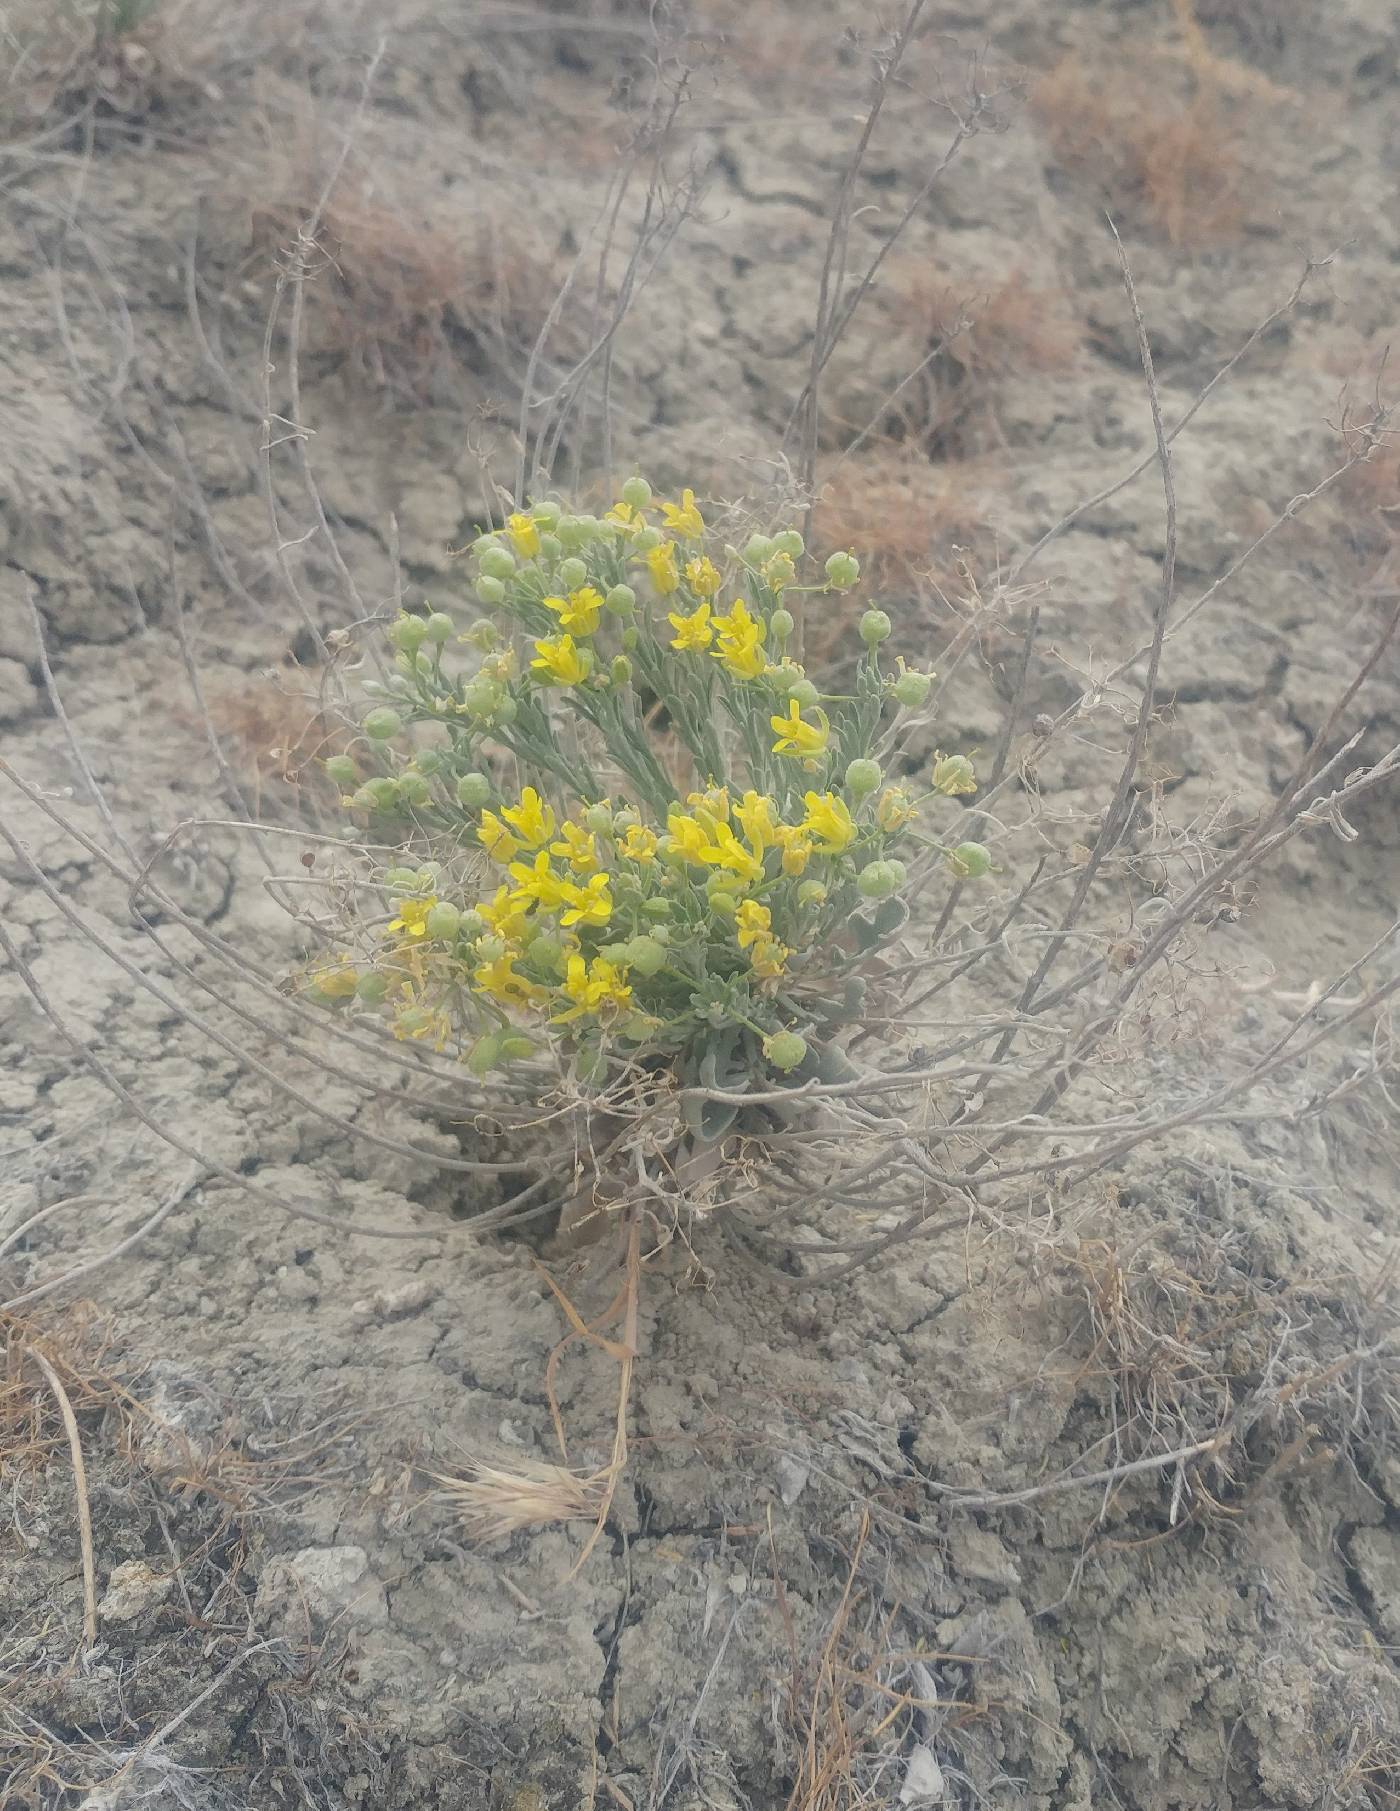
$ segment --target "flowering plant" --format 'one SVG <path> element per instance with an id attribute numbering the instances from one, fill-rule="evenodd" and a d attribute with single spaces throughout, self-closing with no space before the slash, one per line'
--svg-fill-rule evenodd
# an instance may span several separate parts
<path id="1" fill-rule="evenodd" d="M 366 956 L 331 955 L 311 972 L 322 999 L 357 999 L 388 1015 L 397 1035 L 460 1047 L 476 1075 L 526 1059 L 547 1039 L 594 1085 L 637 1065 L 670 1070 L 682 1085 L 722 1095 L 830 1073 L 838 1031 L 859 1016 L 868 966 L 904 925 L 919 866 L 940 860 L 961 879 L 987 872 L 991 859 L 980 843 L 946 843 L 926 807 L 976 786 L 967 756 L 937 756 L 928 782 L 886 781 L 902 732 L 927 702 L 934 675 L 883 659 L 890 618 L 873 608 L 859 617 L 860 656 L 848 691 L 823 692 L 800 664 L 796 604 L 855 586 L 858 560 L 838 551 L 815 577 L 794 528 L 728 545 L 708 528 L 688 488 L 677 503 L 654 500 L 645 480 L 633 477 L 601 520 L 538 501 L 471 546 L 476 597 L 488 612 L 462 633 L 447 612 L 401 613 L 389 628 L 395 672 L 367 684 L 361 751 L 326 762 L 348 809 L 401 829 L 408 856 L 380 876 L 388 911 Z M 715 1137 L 735 1119 L 733 1100 L 688 1101 L 690 1131 Z"/>

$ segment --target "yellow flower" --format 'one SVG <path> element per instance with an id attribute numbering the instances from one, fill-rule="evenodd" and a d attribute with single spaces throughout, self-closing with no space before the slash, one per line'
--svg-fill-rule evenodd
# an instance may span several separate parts
<path id="1" fill-rule="evenodd" d="M 594 587 L 586 585 L 571 593 L 567 599 L 555 596 L 544 597 L 543 605 L 559 616 L 561 629 L 574 635 L 590 636 L 596 632 L 603 607 L 603 597 Z"/>
<path id="2" fill-rule="evenodd" d="M 570 907 L 560 918 L 561 925 L 566 927 L 576 924 L 602 925 L 607 923 L 612 913 L 612 901 L 609 893 L 610 877 L 604 872 L 591 877 L 584 888 L 564 882 L 563 890 Z"/>
<path id="3" fill-rule="evenodd" d="M 473 982 L 478 990 L 506 1004 L 522 1004 L 539 1001 L 545 997 L 545 990 L 517 973 L 514 968 L 515 956 L 508 953 L 473 969 Z"/>
<path id="4" fill-rule="evenodd" d="M 755 853 L 761 857 L 766 847 L 775 841 L 779 827 L 775 803 L 770 797 L 748 790 L 734 809 L 734 814 Z"/>
<path id="5" fill-rule="evenodd" d="M 876 820 L 880 829 L 888 833 L 896 830 L 917 817 L 917 810 L 906 788 L 894 785 L 881 793 L 876 806 Z"/>
<path id="6" fill-rule="evenodd" d="M 571 634 L 566 633 L 534 642 L 536 657 L 531 663 L 532 669 L 544 675 L 547 681 L 567 686 L 580 684 L 587 678 L 590 668 L 590 656 L 578 649 Z"/>
<path id="7" fill-rule="evenodd" d="M 708 834 L 712 834 L 715 825 L 729 822 L 730 806 L 727 787 L 711 787 L 703 792 L 692 792 L 687 797 L 687 803 L 698 821 Z"/>
<path id="8" fill-rule="evenodd" d="M 566 860 L 575 872 L 582 873 L 598 866 L 596 842 L 593 833 L 585 831 L 571 821 L 561 824 L 561 841 L 551 845 L 550 853 Z"/>
<path id="9" fill-rule="evenodd" d="M 804 758 L 813 757 L 824 752 L 828 744 L 829 726 L 825 713 L 818 707 L 814 707 L 815 725 L 803 722 L 798 701 L 789 699 L 789 714 L 785 717 L 775 715 L 770 718 L 771 726 L 778 738 L 773 745 L 773 752 Z"/>
<path id="10" fill-rule="evenodd" d="M 667 526 L 683 538 L 695 540 L 703 536 L 705 525 L 703 519 L 695 504 L 693 491 L 687 488 L 683 491 L 681 504 L 677 505 L 666 502 L 660 504 Z"/>
<path id="11" fill-rule="evenodd" d="M 482 901 L 475 907 L 479 915 L 497 936 L 512 944 L 520 944 L 523 940 L 528 922 L 528 910 L 516 903 L 510 889 L 502 885 L 497 891 L 492 902 Z"/>
<path id="12" fill-rule="evenodd" d="M 311 986 L 324 998 L 335 999 L 346 998 L 356 993 L 359 977 L 357 971 L 348 957 L 339 957 L 334 963 L 313 971 L 309 978 Z M 398 928 L 400 921 L 396 921 L 392 928 Z"/>
<path id="13" fill-rule="evenodd" d="M 806 830 L 795 826 L 778 825 L 775 832 L 775 839 L 782 848 L 782 872 L 789 877 L 799 876 L 805 871 L 813 850 L 811 837 Z"/>
<path id="14" fill-rule="evenodd" d="M 532 902 L 537 902 L 544 910 L 554 912 L 567 903 L 571 889 L 569 883 L 553 873 L 549 854 L 541 849 L 536 855 L 533 864 L 515 862 L 510 865 L 509 874 L 519 884 L 509 898 L 512 905 L 523 907 Z"/>
<path id="15" fill-rule="evenodd" d="M 540 552 L 540 535 L 538 526 L 531 516 L 523 514 L 512 514 L 507 521 L 507 531 L 518 554 L 524 559 L 532 559 Z"/>
<path id="16" fill-rule="evenodd" d="M 801 828 L 813 835 L 823 853 L 840 853 L 856 839 L 857 829 L 843 800 L 830 793 L 818 794 L 809 790 L 803 797 L 808 814 Z"/>
<path id="17" fill-rule="evenodd" d="M 522 845 L 490 809 L 482 811 L 482 821 L 477 833 L 478 839 L 492 859 L 504 865 L 518 853 Z"/>
<path id="18" fill-rule="evenodd" d="M 716 617 L 715 626 L 720 636 L 713 657 L 721 660 L 729 671 L 742 678 L 753 679 L 762 676 L 768 665 L 761 647 L 766 633 L 765 625 L 751 617 L 742 601 L 736 601 L 728 615 Z"/>
<path id="19" fill-rule="evenodd" d="M 686 578 L 693 592 L 701 598 L 711 598 L 718 591 L 722 582 L 720 574 L 708 557 L 703 556 L 688 562 L 684 568 Z"/>
<path id="20" fill-rule="evenodd" d="M 704 854 L 709 842 L 706 830 L 701 824 L 676 810 L 668 815 L 667 828 L 672 850 L 678 853 L 687 861 L 698 866 L 704 865 Z"/>
<path id="21" fill-rule="evenodd" d="M 388 934 L 401 931 L 409 938 L 420 939 L 426 936 L 426 921 L 429 913 L 437 903 L 435 896 L 420 900 L 397 900 L 399 916 L 391 921 L 386 928 Z"/>
<path id="22" fill-rule="evenodd" d="M 668 620 L 678 633 L 670 645 L 678 650 L 704 652 L 710 647 L 713 631 L 710 625 L 711 607 L 708 602 L 702 602 L 695 611 L 687 615 L 672 613 L 668 614 Z"/>
<path id="23" fill-rule="evenodd" d="M 784 972 L 787 959 L 792 953 L 789 947 L 770 937 L 762 937 L 753 945 L 750 958 L 754 974 L 770 979 Z"/>
<path id="24" fill-rule="evenodd" d="M 754 901 L 746 900 L 739 904 L 735 917 L 740 948 L 749 948 L 760 940 L 768 937 L 771 929 L 771 913 L 768 908 Z"/>
<path id="25" fill-rule="evenodd" d="M 605 1009 L 615 1011 L 629 1004 L 633 992 L 624 980 L 624 970 L 601 957 L 595 957 L 589 965 L 580 954 L 569 958 L 566 975 L 561 985 L 562 992 L 574 1003 L 567 1009 L 551 1014 L 551 1023 L 563 1023 L 589 1013 L 597 1015 Z"/>
<path id="26" fill-rule="evenodd" d="M 615 846 L 619 855 L 643 865 L 649 864 L 655 860 L 658 846 L 658 838 L 652 830 L 644 826 L 635 824 L 628 827 L 624 838 L 616 842 Z"/>
<path id="27" fill-rule="evenodd" d="M 680 581 L 677 569 L 674 543 L 665 542 L 649 550 L 644 558 L 654 586 L 659 595 L 666 596 L 678 589 Z"/>
<path id="28" fill-rule="evenodd" d="M 619 525 L 630 535 L 635 533 L 644 526 L 645 519 L 642 512 L 623 501 L 619 501 L 606 511 L 604 519 Z"/>
<path id="29" fill-rule="evenodd" d="M 743 847 L 727 824 L 718 824 L 714 830 L 712 843 L 702 852 L 702 859 L 708 864 L 728 869 L 749 884 L 763 877 L 763 859 Z"/>
<path id="30" fill-rule="evenodd" d="M 451 1018 L 443 1007 L 414 1006 L 402 1010 L 394 1017 L 393 1028 L 395 1039 L 401 1041 L 407 1038 L 423 1041 L 431 1040 L 437 1052 L 443 1050 L 451 1034 Z"/>
<path id="31" fill-rule="evenodd" d="M 529 848 L 537 848 L 549 840 L 554 833 L 556 822 L 554 811 L 541 799 L 534 787 L 527 787 L 522 791 L 519 803 L 515 806 L 504 808 L 501 815 L 519 836 L 523 845 Z"/>

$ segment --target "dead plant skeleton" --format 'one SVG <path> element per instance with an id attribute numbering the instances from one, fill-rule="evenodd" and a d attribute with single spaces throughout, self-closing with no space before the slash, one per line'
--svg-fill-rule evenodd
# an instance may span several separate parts
<path id="1" fill-rule="evenodd" d="M 981 1230 L 1039 1250 L 1072 1228 L 1075 1189 L 1146 1144 L 1214 1124 L 1277 1116 L 1295 1123 L 1324 1118 L 1340 1099 L 1393 1077 L 1394 927 L 1255 1047 L 1237 1034 L 1207 934 L 1269 860 L 1301 836 L 1352 838 L 1355 817 L 1400 770 L 1400 748 L 1360 754 L 1368 684 L 1395 643 L 1400 607 L 1374 615 L 1353 667 L 1265 812 L 1228 840 L 1175 830 L 1154 814 L 1143 756 L 1162 703 L 1162 655 L 1282 526 L 1391 442 L 1384 401 L 1345 422 L 1345 459 L 1304 495 L 1289 498 L 1229 568 L 1191 599 L 1179 595 L 1174 445 L 1272 324 L 1295 309 L 1316 263 L 1175 422 L 1166 421 L 1131 263 L 1121 246 L 1124 297 L 1140 356 L 1150 450 L 1063 517 L 995 579 L 961 600 L 968 623 L 1001 625 L 1014 638 L 1016 682 L 988 781 L 971 808 L 977 833 L 998 852 L 1001 874 L 983 891 L 928 882 L 929 909 L 910 923 L 899 955 L 871 971 L 864 1030 L 850 1039 L 841 1074 L 786 1089 L 680 1088 L 669 1075 L 615 1060 L 601 1089 L 583 1086 L 558 1051 L 486 1083 L 466 1076 L 455 1051 L 384 1042 L 371 1023 L 328 1026 L 277 968 L 188 906 L 170 872 L 181 851 L 249 848 L 265 892 L 289 918 L 287 960 L 322 943 L 378 851 L 317 821 L 269 823 L 254 810 L 228 750 L 227 715 L 204 696 L 177 589 L 169 602 L 231 813 L 178 824 L 157 848 L 138 848 L 110 805 L 40 642 L 39 659 L 81 801 L 0 759 L 19 806 L 0 825 L 11 858 L 55 916 L 207 1045 L 333 1133 L 499 1190 L 471 1220 L 477 1235 L 539 1223 L 564 1211 L 604 1228 L 599 1249 L 619 1251 L 619 1293 L 604 1316 L 588 1321 L 559 1293 L 571 1332 L 617 1364 L 622 1388 L 612 1452 L 599 1468 L 572 1467 L 560 1426 L 561 1465 L 529 1478 L 487 1464 L 457 1492 L 480 1529 L 500 1531 L 562 1516 L 603 1521 L 627 1453 L 627 1393 L 639 1355 L 637 1301 L 651 1261 L 675 1237 L 724 1239 L 805 1290 L 886 1260 L 904 1242 Z M 607 476 L 619 453 L 612 387 L 626 321 L 697 204 L 699 174 L 675 151 L 687 80 L 656 38 L 652 88 L 635 134 L 531 351 L 522 379 L 513 494 L 569 477 L 588 428 Z M 318 739 L 353 733 L 354 678 L 393 599 L 372 597 L 342 550 L 322 485 L 301 374 L 306 299 L 327 214 L 379 68 L 374 58 L 319 197 L 288 234 L 267 322 L 259 409 L 261 494 L 283 600 L 314 651 L 307 721 Z M 1165 555 L 1146 635 L 1084 675 L 1075 699 L 1033 732 L 1023 705 L 1026 677 L 1043 657 L 1034 564 L 1047 547 L 1127 485 L 1155 470 L 1162 487 Z M 808 377 L 790 420 L 798 502 L 815 509 L 831 359 L 919 208 L 1005 100 L 973 64 L 946 143 L 863 268 L 853 254 L 853 199 L 865 156 L 921 20 L 917 0 L 876 60 L 868 111 L 840 180 L 819 273 Z M 336 1179 L 309 1166 L 295 1201 L 175 1134 L 112 1052 L 89 1050 L 18 937 L 0 925 L 0 944 L 41 1011 L 133 1119 L 180 1151 L 191 1179 L 100 1260 L 26 1289 L 18 1304 L 66 1285 L 155 1231 L 193 1187 L 216 1182 L 349 1237 L 423 1237 L 416 1228 L 348 1220 L 338 1211 Z M 24 842 L 19 809 L 102 868 L 151 949 L 149 964 L 77 910 Z M 1071 838 L 1045 820 L 1034 785 L 1035 765 L 1078 735 L 1112 751 L 1114 770 Z M 1219 1453 L 1230 1426 L 1160 1451 L 1069 1475 L 1062 1487 L 1095 1487 L 1140 1468 L 1185 1468 Z M 466 1155 L 444 1155 L 441 1139 L 382 1133 L 360 1109 L 384 1101 L 465 1132 Z M 126 423 L 131 440 L 194 520 L 207 522 L 192 469 Z M 742 1117 L 721 1148 L 704 1147 L 683 1129 L 687 1099 L 737 1107 Z M 565 303 L 592 292 L 584 349 L 556 338 Z M 123 356 L 103 400 L 116 412 L 141 381 Z M 959 629 L 938 665 L 947 673 L 971 653 L 973 633 Z M 199 289 L 192 262 L 187 290 L 199 334 Z M 1149 891 L 1139 879 L 1144 852 L 1160 877 Z M 971 1493 L 969 1505 L 1028 1499 Z"/>

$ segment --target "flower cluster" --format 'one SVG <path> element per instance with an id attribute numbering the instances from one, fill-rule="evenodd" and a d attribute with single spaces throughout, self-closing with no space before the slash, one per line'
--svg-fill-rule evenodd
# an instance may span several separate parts
<path id="1" fill-rule="evenodd" d="M 364 753 L 327 762 L 350 810 L 392 820 L 429 862 L 381 876 L 390 905 L 370 961 L 332 955 L 312 975 L 322 998 L 358 1000 L 391 1014 L 399 1035 L 465 1043 L 479 1072 L 526 1055 L 542 1037 L 568 1040 L 584 1073 L 604 1074 L 613 1050 L 721 1084 L 733 1072 L 803 1070 L 854 1008 L 860 963 L 902 928 L 913 868 L 940 858 L 958 880 L 985 874 L 991 861 L 982 845 L 939 836 L 937 803 L 976 789 L 968 757 L 939 754 L 925 783 L 885 782 L 900 725 L 926 706 L 934 676 L 881 660 L 890 619 L 870 609 L 857 622 L 862 651 L 850 689 L 825 694 L 800 665 L 797 610 L 855 585 L 860 567 L 851 553 L 832 554 L 820 576 L 806 575 L 803 538 L 791 528 L 731 546 L 709 530 L 691 491 L 664 502 L 634 477 L 603 517 L 566 513 L 551 500 L 518 511 L 471 547 L 474 592 L 485 613 L 463 631 L 448 611 L 402 613 L 390 628 L 395 668 L 362 721 Z"/>

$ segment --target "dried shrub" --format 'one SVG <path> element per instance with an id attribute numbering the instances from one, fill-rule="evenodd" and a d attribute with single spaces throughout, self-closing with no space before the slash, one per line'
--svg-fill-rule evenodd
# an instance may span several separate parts
<path id="1" fill-rule="evenodd" d="M 1161 80 L 1089 68 L 1076 56 L 1064 59 L 1031 89 L 1031 104 L 1048 137 L 1055 159 L 1072 175 L 1092 183 L 1113 211 L 1127 211 L 1174 247 L 1197 248 L 1237 240 L 1258 203 L 1259 174 L 1246 157 L 1246 125 L 1228 112 L 1213 84 L 1203 87 L 1185 102 L 1169 97 Z"/>
<path id="2" fill-rule="evenodd" d="M 813 540 L 821 554 L 858 545 L 869 590 L 941 588 L 953 582 L 962 563 L 985 552 L 988 546 L 987 493 L 996 484 L 992 472 L 973 463 L 932 463 L 914 447 L 899 447 L 839 463 L 820 487 L 813 515 Z M 817 623 L 809 625 L 809 653 Z"/>
<path id="3" fill-rule="evenodd" d="M 506 231 L 493 215 L 472 203 L 425 205 L 421 199 L 389 194 L 364 170 L 346 170 L 321 203 L 327 157 L 318 149 L 314 124 L 295 137 L 290 148 L 273 143 L 261 165 L 239 173 L 244 268 L 258 275 L 299 262 L 305 276 L 301 345 L 306 356 L 329 359 L 374 385 L 423 403 L 454 370 L 500 381 L 504 390 L 515 391 L 558 289 L 558 265 L 541 240 L 516 222 Z"/>
<path id="4" fill-rule="evenodd" d="M 1065 290 L 1039 282 L 1020 266 L 978 295 L 936 265 L 910 259 L 893 271 L 887 289 L 889 312 L 897 332 L 909 341 L 908 365 L 913 377 L 892 403 L 880 425 L 886 436 L 919 444 L 933 457 L 971 457 L 985 439 L 1004 445 L 1007 438 L 998 413 L 1005 384 L 1067 370 L 1073 364 L 1082 344 L 1083 326 Z"/>
<path id="5" fill-rule="evenodd" d="M 208 700 L 209 716 L 238 779 L 247 783 L 251 797 L 265 809 L 298 805 L 335 807 L 338 795 L 325 774 L 324 759 L 346 751 L 350 739 L 342 724 L 327 714 L 304 689 L 304 676 L 291 669 L 271 675 L 264 673 L 211 690 Z"/>

